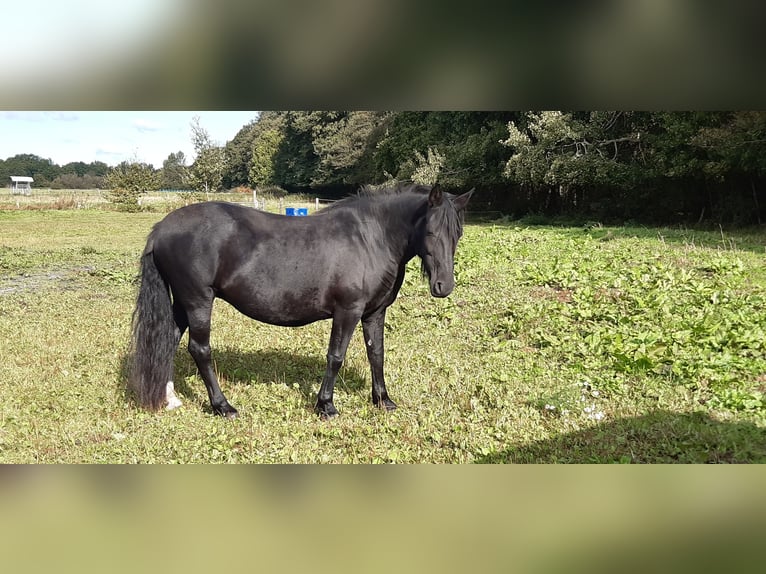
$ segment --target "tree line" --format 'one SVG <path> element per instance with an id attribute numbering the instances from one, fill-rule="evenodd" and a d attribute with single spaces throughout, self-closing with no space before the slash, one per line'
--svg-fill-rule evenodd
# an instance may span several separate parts
<path id="1" fill-rule="evenodd" d="M 134 161 L 108 168 L 102 163 L 57 165 L 28 154 L 0 161 L 0 177 L 31 174 L 39 185 L 76 187 L 88 177 L 102 178 L 101 185 L 87 186 L 132 189 L 134 193 L 154 189 L 193 189 L 210 192 L 239 188 L 281 188 L 289 192 L 308 192 L 327 197 L 338 197 L 355 191 L 360 185 L 399 181 L 436 182 L 452 190 L 477 188 L 474 206 L 518 216 L 537 214 L 595 219 L 600 221 L 695 222 L 708 221 L 758 225 L 766 220 L 766 112 L 746 111 L 704 112 L 614 111 L 454 112 L 367 111 L 265 111 L 223 145 L 213 142 L 196 117 L 191 125 L 195 156 L 189 166 L 183 152 L 171 153 L 160 168 Z"/>
<path id="2" fill-rule="evenodd" d="M 99 161 L 89 163 L 79 162 L 71 162 L 61 166 L 49 159 L 45 159 L 33 154 L 19 154 L 4 160 L 0 159 L 0 180 L 7 185 L 11 176 L 33 176 L 36 186 L 58 189 L 93 189 L 103 187 L 103 179 L 110 169 L 107 164 Z"/>
<path id="3" fill-rule="evenodd" d="M 185 185 L 186 158 L 183 152 L 171 153 L 161 169 L 157 169 L 152 165 L 135 160 L 122 162 L 113 168 L 101 161 L 87 163 L 79 161 L 71 162 L 61 166 L 48 159 L 32 154 L 19 154 L 0 161 L 0 180 L 7 185 L 11 176 L 28 176 L 33 178 L 35 187 L 44 187 L 54 189 L 107 189 L 112 185 L 111 178 L 122 173 L 129 173 L 133 176 L 140 174 L 139 178 L 131 180 L 130 187 L 137 185 L 144 191 L 159 189 L 183 189 Z M 117 177 L 118 182 L 123 182 Z"/>
<path id="4" fill-rule="evenodd" d="M 432 183 L 437 180 L 447 188 L 477 188 L 476 199 L 487 207 L 516 215 L 535 214 L 574 216 L 601 220 L 683 222 L 714 221 L 741 224 L 761 224 L 766 218 L 766 112 L 747 111 L 705 112 L 569 111 L 515 112 L 457 112 L 265 111 L 224 146 L 227 166 L 222 177 L 222 185 L 279 186 L 294 192 L 312 189 L 318 193 L 346 193 L 365 183 L 408 180 Z"/>

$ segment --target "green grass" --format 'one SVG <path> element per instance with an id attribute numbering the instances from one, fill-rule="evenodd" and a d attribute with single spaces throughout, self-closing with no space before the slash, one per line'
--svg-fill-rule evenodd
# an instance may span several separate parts
<path id="1" fill-rule="evenodd" d="M 311 410 L 323 372 L 330 322 L 294 329 L 272 327 L 249 320 L 219 300 L 214 311 L 212 341 L 216 365 L 224 390 L 241 415 L 233 422 L 210 415 L 205 389 L 183 344 L 176 358 L 176 386 L 185 407 L 153 415 L 136 408 L 124 391 L 124 358 L 135 294 L 133 279 L 146 234 L 162 214 L 73 211 L 0 211 L 0 330 L 4 335 L 0 377 L 0 462 L 766 462 L 766 233 L 606 227 L 527 227 L 511 222 L 467 225 L 456 263 L 457 287 L 447 300 L 431 299 L 413 260 L 399 298 L 389 310 L 386 333 L 386 372 L 390 394 L 401 408 L 388 414 L 369 405 L 370 379 L 361 335 L 355 335 L 337 383 L 335 403 L 342 416 L 322 423 Z"/>

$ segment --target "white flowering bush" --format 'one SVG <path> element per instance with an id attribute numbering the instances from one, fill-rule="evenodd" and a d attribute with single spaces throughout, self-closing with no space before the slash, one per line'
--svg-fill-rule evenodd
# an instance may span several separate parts
<path id="1" fill-rule="evenodd" d="M 429 147 L 426 156 L 416 151 L 415 154 L 416 165 L 411 178 L 414 182 L 424 185 L 431 185 L 435 184 L 441 171 L 445 164 L 446 159 L 445 155 L 439 153 L 438 149 Z"/>

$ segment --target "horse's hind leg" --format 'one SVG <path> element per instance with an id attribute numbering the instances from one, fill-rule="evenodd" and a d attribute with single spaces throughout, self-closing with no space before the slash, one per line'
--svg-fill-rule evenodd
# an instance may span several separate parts
<path id="1" fill-rule="evenodd" d="M 173 306 L 173 315 L 176 326 L 175 335 L 175 343 L 174 348 L 177 348 L 184 333 L 188 327 L 188 318 L 183 307 L 178 301 L 174 301 Z M 174 382 L 171 380 L 166 383 L 166 410 L 172 410 L 181 407 L 183 403 L 177 396 L 174 389 Z"/>
<path id="2" fill-rule="evenodd" d="M 188 349 L 195 362 L 206 387 L 212 408 L 215 413 L 230 418 L 236 418 L 237 410 L 229 404 L 221 390 L 212 364 L 210 342 L 210 324 L 213 300 L 212 295 L 209 301 L 192 309 L 187 306 L 187 314 L 189 325 L 189 338 Z"/>
<path id="3" fill-rule="evenodd" d="M 328 349 L 326 371 L 317 398 L 315 409 L 322 419 L 331 419 L 339 414 L 333 403 L 334 385 L 339 370 L 342 364 L 352 335 L 361 315 L 351 311 L 344 312 L 336 312 L 332 322 L 330 342 Z"/>
<path id="4" fill-rule="evenodd" d="M 176 346 L 179 344 L 182 337 L 189 325 L 188 317 L 184 308 L 178 301 L 174 301 L 173 306 L 173 314 L 176 325 Z"/>

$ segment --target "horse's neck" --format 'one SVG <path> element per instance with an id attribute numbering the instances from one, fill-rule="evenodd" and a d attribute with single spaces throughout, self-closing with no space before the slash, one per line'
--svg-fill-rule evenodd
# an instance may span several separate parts
<path id="1" fill-rule="evenodd" d="M 418 225 L 422 223 L 422 218 L 418 217 L 417 213 L 425 202 L 425 198 L 421 198 L 417 196 L 407 196 L 403 195 L 391 199 L 391 204 L 384 207 L 388 210 L 386 231 L 388 240 L 393 240 L 392 246 L 400 257 L 406 261 L 414 257 L 417 251 L 415 243 L 418 235 Z"/>

